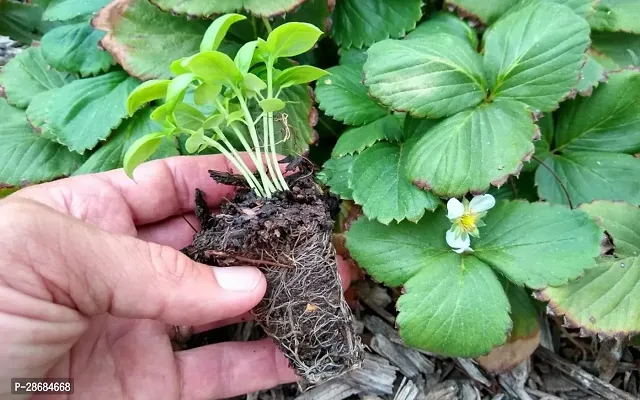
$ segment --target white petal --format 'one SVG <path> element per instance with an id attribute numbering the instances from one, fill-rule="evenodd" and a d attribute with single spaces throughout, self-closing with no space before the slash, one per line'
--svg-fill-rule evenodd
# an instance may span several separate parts
<path id="1" fill-rule="evenodd" d="M 461 248 L 464 249 L 470 247 L 470 237 L 466 233 L 459 237 L 456 237 L 456 234 L 451 229 L 446 232 L 446 241 L 449 246 L 455 249 Z"/>
<path id="2" fill-rule="evenodd" d="M 464 207 L 462 203 L 458 200 L 456 198 L 452 198 L 448 200 L 447 204 L 447 208 L 448 212 L 447 217 L 451 220 L 461 217 L 464 213 Z"/>
<path id="3" fill-rule="evenodd" d="M 464 248 L 460 248 L 458 249 L 453 249 L 453 251 L 459 254 L 462 254 L 465 250 Z"/>
<path id="4" fill-rule="evenodd" d="M 495 206 L 495 198 L 489 194 L 484 195 L 476 196 L 470 201 L 469 208 L 475 213 L 480 213 L 489 210 Z"/>

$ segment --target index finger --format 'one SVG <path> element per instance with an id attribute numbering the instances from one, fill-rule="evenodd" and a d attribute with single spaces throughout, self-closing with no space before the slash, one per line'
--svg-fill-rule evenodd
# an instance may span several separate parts
<path id="1" fill-rule="evenodd" d="M 206 195 L 209 206 L 216 207 L 225 198 L 230 197 L 234 191 L 233 187 L 216 183 L 210 176 L 208 171 L 213 170 L 234 172 L 224 155 L 210 155 L 208 156 L 191 156 L 175 157 L 148 162 L 141 165 L 135 170 L 134 177 L 135 181 L 129 178 L 122 169 L 102 173 L 73 177 L 20 190 L 16 195 L 33 199 L 65 213 L 75 214 L 71 208 L 76 204 L 88 202 L 104 203 L 99 205 L 104 208 L 117 207 L 114 203 L 120 201 L 125 204 L 135 225 L 149 224 L 193 210 L 195 203 L 195 188 L 201 189 Z M 243 157 L 249 167 L 250 161 Z"/>

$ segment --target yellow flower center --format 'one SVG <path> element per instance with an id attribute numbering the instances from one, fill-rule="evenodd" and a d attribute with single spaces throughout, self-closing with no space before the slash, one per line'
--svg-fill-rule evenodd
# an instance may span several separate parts
<path id="1" fill-rule="evenodd" d="M 476 227 L 476 223 L 478 219 L 479 215 L 475 213 L 465 213 L 459 218 L 458 223 L 459 227 L 465 232 L 470 232 L 474 231 Z"/>

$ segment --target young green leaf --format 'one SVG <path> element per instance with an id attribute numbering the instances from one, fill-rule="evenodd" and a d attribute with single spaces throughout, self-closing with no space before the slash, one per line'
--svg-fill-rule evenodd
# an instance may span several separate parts
<path id="1" fill-rule="evenodd" d="M 113 57 L 107 52 L 99 48 L 99 41 L 104 37 L 105 33 L 92 28 L 86 21 L 76 24 L 61 26 L 50 31 L 43 36 L 41 42 L 42 55 L 50 66 L 59 70 L 77 73 L 84 77 L 107 71 L 114 62 Z"/>
<path id="2" fill-rule="evenodd" d="M 317 178 L 323 183 L 329 187 L 331 192 L 339 196 L 343 200 L 348 200 L 352 199 L 352 191 L 349 185 L 349 181 L 351 176 L 351 170 L 356 159 L 357 158 L 351 155 L 347 155 L 339 158 L 331 158 L 324 164 L 322 170 L 317 174 Z"/>
<path id="3" fill-rule="evenodd" d="M 150 133 L 143 136 L 134 142 L 128 149 L 124 157 L 123 164 L 125 173 L 133 180 L 133 172 L 136 168 L 150 157 L 159 147 L 165 134 L 162 132 L 156 132 L 154 133 Z"/>
<path id="4" fill-rule="evenodd" d="M 430 41 L 406 40 L 387 40 L 376 43 L 368 50 L 368 57 L 364 67 L 365 84 L 369 89 L 371 95 L 397 111 L 405 111 L 416 117 L 438 118 L 451 115 L 478 104 L 485 98 L 486 85 L 481 58 L 467 42 L 454 36 L 442 34 Z"/>
<path id="5" fill-rule="evenodd" d="M 134 142 L 143 136 L 150 133 L 156 132 L 162 128 L 161 126 L 150 119 L 151 110 L 148 107 L 135 114 L 133 117 L 126 120 L 121 124 L 104 144 L 89 157 L 79 169 L 73 173 L 77 175 L 100 172 L 111 170 L 123 167 L 125 153 Z M 157 151 L 152 155 L 151 159 L 159 159 L 179 155 L 176 145 L 175 139 L 163 139 Z"/>
<path id="6" fill-rule="evenodd" d="M 370 0 L 364 1 L 350 0 L 337 1 L 332 17 L 331 34 L 340 48 L 345 48 L 369 46 L 376 42 L 389 38 L 400 38 L 415 27 L 422 15 L 422 0 Z"/>
<path id="7" fill-rule="evenodd" d="M 349 184 L 353 191 L 353 199 L 355 203 L 362 205 L 364 214 L 370 219 L 375 219 L 384 224 L 388 224 L 393 221 L 401 221 L 405 219 L 415 222 L 422 218 L 426 210 L 434 210 L 439 204 L 438 198 L 431 193 L 415 187 L 406 177 L 406 158 L 416 140 L 411 143 L 378 143 L 360 153 L 353 166 Z"/>
<path id="8" fill-rule="evenodd" d="M 286 69 L 276 76 L 274 81 L 274 85 L 281 88 L 284 88 L 292 86 L 312 82 L 330 73 L 319 68 L 307 65 L 303 65 L 301 66 L 295 66 Z"/>
<path id="9" fill-rule="evenodd" d="M 367 89 L 362 83 L 362 64 L 351 64 L 332 67 L 327 70 L 331 75 L 318 80 L 316 88 L 316 97 L 319 103 L 319 107 L 328 115 L 349 125 L 360 125 L 372 122 L 387 115 L 389 111 L 369 96 Z"/>
<path id="10" fill-rule="evenodd" d="M 219 127 L 224 121 L 225 123 L 225 117 L 221 114 L 214 114 L 205 120 L 201 127 L 204 129 L 213 129 Z"/>
<path id="11" fill-rule="evenodd" d="M 48 66 L 44 58 L 40 47 L 31 47 L 16 56 L 4 67 L 0 76 L 0 84 L 3 88 L 8 102 L 11 104 L 21 108 L 26 108 L 34 97 L 51 89 L 61 87 L 75 80 L 75 76 L 65 73 L 57 71 Z"/>
<path id="12" fill-rule="evenodd" d="M 69 175 L 81 165 L 85 158 L 76 153 L 71 152 L 62 145 L 35 134 L 26 119 L 24 111 L 9 105 L 4 98 L 0 98 L 0 114 L 2 118 L 0 122 L 0 170 L 0 186 L 12 185 L 19 186 L 44 182 Z"/>
<path id="13" fill-rule="evenodd" d="M 173 112 L 173 116 L 176 127 L 183 131 L 186 130 L 195 131 L 202 128 L 207 118 L 205 115 L 196 108 L 186 103 L 178 103 Z"/>
<path id="14" fill-rule="evenodd" d="M 473 109 L 464 111 L 446 119 L 422 134 L 418 142 L 408 157 L 407 163 L 408 177 L 418 186 L 431 189 L 437 194 L 448 197 L 460 196 L 470 192 L 482 192 L 488 189 L 490 185 L 501 186 L 509 176 L 520 171 L 523 161 L 528 159 L 534 150 L 533 139 L 537 133 L 536 127 L 524 104 L 508 101 L 498 101 L 493 103 L 483 104 Z"/>
<path id="15" fill-rule="evenodd" d="M 232 24 L 246 19 L 246 16 L 238 14 L 231 13 L 229 14 L 225 14 L 220 16 L 213 21 L 205 33 L 200 46 L 200 52 L 211 51 L 217 50 Z"/>
<path id="16" fill-rule="evenodd" d="M 203 129 L 198 131 L 190 135 L 189 136 L 185 143 L 185 148 L 190 154 L 196 153 L 200 151 L 208 144 L 205 142 Z"/>
<path id="17" fill-rule="evenodd" d="M 402 127 L 398 118 L 392 115 L 388 115 L 371 123 L 358 127 L 351 128 L 345 131 L 338 139 L 332 153 L 332 157 L 342 157 L 348 154 L 358 153 L 380 141 L 386 139 L 392 141 L 399 141 L 402 137 Z"/>
<path id="18" fill-rule="evenodd" d="M 182 101 L 187 90 L 191 85 L 193 81 L 197 78 L 195 74 L 191 73 L 187 73 L 178 76 L 172 79 L 169 84 L 166 91 L 166 98 L 165 103 L 169 112 L 174 109 L 178 103 Z"/>
<path id="19" fill-rule="evenodd" d="M 506 98 L 520 101 L 540 111 L 550 111 L 557 108 L 558 102 L 567 96 L 578 80 L 583 61 L 584 54 L 589 44 L 589 27 L 585 19 L 577 15 L 567 7 L 548 1 L 537 1 L 529 4 L 501 19 L 486 32 L 484 38 L 484 64 L 491 91 L 491 98 Z"/>
<path id="20" fill-rule="evenodd" d="M 219 85 L 203 82 L 195 89 L 194 94 L 194 100 L 195 104 L 199 105 L 210 104 L 215 104 L 215 102 L 222 90 L 222 87 Z"/>
<path id="21" fill-rule="evenodd" d="M 243 80 L 243 75 L 231 59 L 230 57 L 223 53 L 216 51 L 209 51 L 200 53 L 188 59 L 183 65 L 199 78 L 206 82 L 218 85 L 224 85 L 234 87 Z"/>
<path id="22" fill-rule="evenodd" d="M 255 75 L 251 73 L 247 73 L 244 77 L 243 85 L 246 89 L 254 92 L 258 92 L 267 89 L 267 84 L 263 80 L 259 78 Z"/>
<path id="23" fill-rule="evenodd" d="M 56 90 L 51 100 L 49 113 L 51 125 L 57 136 L 58 141 L 73 150 L 83 155 L 86 150 L 93 149 L 101 140 L 105 140 L 127 115 L 126 103 L 128 95 L 141 83 L 120 70 L 103 75 L 79 80 Z"/>
<path id="24" fill-rule="evenodd" d="M 270 55 L 271 60 L 275 61 L 277 58 L 291 57 L 301 54 L 311 49 L 315 44 L 323 32 L 315 26 L 311 24 L 299 22 L 290 22 L 279 26 L 272 31 L 269 35 L 266 42 L 266 48 Z"/>
<path id="25" fill-rule="evenodd" d="M 260 101 L 259 104 L 263 111 L 268 113 L 269 112 L 273 112 L 282 110 L 285 106 L 285 104 L 281 99 L 273 98 L 268 98 L 270 99 L 265 99 Z"/>
<path id="26" fill-rule="evenodd" d="M 171 82 L 170 80 L 150 80 L 143 83 L 134 89 L 129 95 L 127 99 L 127 112 L 129 116 L 133 116 L 136 111 L 144 105 L 155 100 L 162 99 L 166 96 L 168 87 Z"/>
<path id="27" fill-rule="evenodd" d="M 254 57 L 254 53 L 258 42 L 255 40 L 246 43 L 239 49 L 235 56 L 234 61 L 235 64 L 242 74 L 247 74 L 253 63 Z"/>
<path id="28" fill-rule="evenodd" d="M 131 75 L 144 80 L 160 78 L 169 78 L 171 74 L 170 66 L 174 60 L 193 55 L 198 52 L 199 46 L 208 24 L 205 20 L 193 20 L 163 12 L 148 1 L 126 0 L 113 0 L 92 21 L 93 26 L 108 33 L 100 42 L 102 47 L 109 51 L 123 68 Z"/>

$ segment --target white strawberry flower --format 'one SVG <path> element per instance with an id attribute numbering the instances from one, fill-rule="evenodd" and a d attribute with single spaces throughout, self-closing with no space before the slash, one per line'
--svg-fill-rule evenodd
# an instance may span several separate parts
<path id="1" fill-rule="evenodd" d="M 456 253 L 462 253 L 466 251 L 473 251 L 470 245 L 470 236 L 479 237 L 479 227 L 485 226 L 481 218 L 485 216 L 487 211 L 495 206 L 495 198 L 489 194 L 475 196 L 470 202 L 464 197 L 462 202 L 452 197 L 447 203 L 447 216 L 452 223 L 452 227 L 446 232 L 446 240 L 448 245 L 453 248 Z"/>

